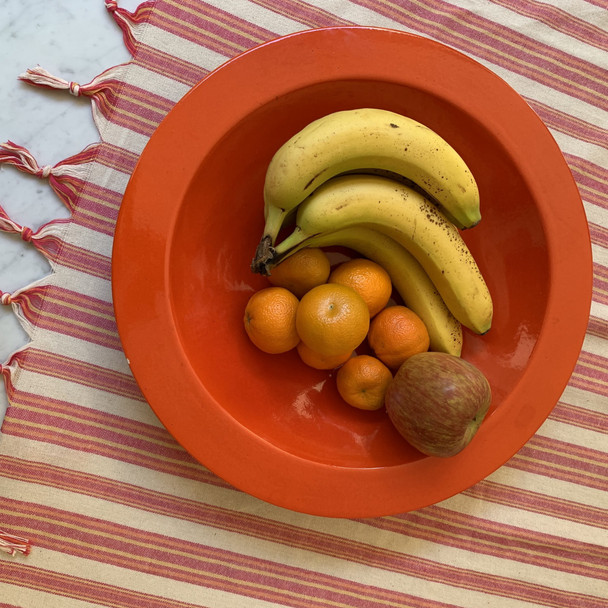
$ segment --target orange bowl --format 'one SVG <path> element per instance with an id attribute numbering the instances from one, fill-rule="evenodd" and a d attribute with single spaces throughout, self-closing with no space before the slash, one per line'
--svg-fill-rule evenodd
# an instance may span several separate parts
<path id="1" fill-rule="evenodd" d="M 491 71 L 459 52 L 424 38 L 397 31 L 356 26 L 319 29 L 289 35 L 254 48 L 217 68 L 178 102 L 151 138 L 129 182 L 118 220 L 113 257 L 113 292 L 117 322 L 126 355 L 141 390 L 164 425 L 193 457 L 237 488 L 273 504 L 306 513 L 340 517 L 369 517 L 408 511 L 441 501 L 475 484 L 506 462 L 534 434 L 556 404 L 574 368 L 586 329 L 591 298 L 592 270 L 588 228 L 579 193 L 558 146 L 543 123 L 519 95 Z M 338 397 L 333 374 L 305 367 L 294 351 L 283 355 L 265 355 L 250 343 L 241 324 L 245 304 L 254 291 L 268 283 L 249 269 L 263 226 L 263 184 L 266 168 L 277 147 L 307 123 L 331 111 L 367 106 L 384 108 L 408 115 L 437 131 L 461 153 L 479 183 L 482 205 L 482 223 L 463 234 L 486 279 L 495 304 L 494 327 L 483 337 L 465 331 L 463 357 L 477 365 L 489 379 L 493 393 L 492 409 L 469 447 L 450 459 L 424 457 L 398 436 L 384 411 L 362 412 L 349 407 Z"/>

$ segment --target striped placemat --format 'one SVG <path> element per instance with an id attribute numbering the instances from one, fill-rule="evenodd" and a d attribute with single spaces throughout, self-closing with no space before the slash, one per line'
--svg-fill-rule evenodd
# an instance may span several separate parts
<path id="1" fill-rule="evenodd" d="M 141 4 L 133 14 L 106 0 L 134 60 L 102 73 L 90 83 L 76 83 L 36 68 L 23 75 L 25 81 L 90 98 L 101 140 L 55 166 L 44 166 L 16 141 L 0 145 L 0 162 L 42 177 L 72 212 L 70 220 L 52 221 L 35 232 L 17 223 L 0 209 L 0 230 L 19 233 L 51 261 L 53 274 L 15 293 L 1 293 L 2 304 L 12 307 L 31 336 L 30 345 L 14 354 L 1 367 L 10 401 L 0 440 L 0 608 L 112 606 L 179 607 L 303 607 L 522 608 L 530 606 L 598 608 L 608 606 L 608 17 L 605 0 L 564 0 L 551 4 L 533 0 L 424 1 L 356 0 L 310 1 L 296 0 L 160 0 Z M 515 88 L 546 123 L 562 149 L 584 199 L 593 246 L 594 290 L 590 321 L 582 352 L 569 384 L 548 420 L 518 454 L 485 480 L 447 501 L 418 511 L 389 517 L 354 520 L 314 517 L 274 507 L 238 491 L 198 464 L 175 442 L 151 412 L 128 369 L 113 317 L 110 279 L 112 239 L 122 195 L 140 152 L 162 118 L 195 83 L 229 58 L 264 41 L 299 30 L 345 24 L 383 26 L 421 34 L 458 49 L 483 63 Z"/>

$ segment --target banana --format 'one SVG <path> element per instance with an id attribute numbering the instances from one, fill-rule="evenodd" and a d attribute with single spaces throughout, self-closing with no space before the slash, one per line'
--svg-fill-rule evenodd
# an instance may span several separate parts
<path id="1" fill-rule="evenodd" d="M 285 214 L 300 203 L 317 187 L 333 176 L 352 170 L 379 169 L 393 172 L 410 180 L 441 206 L 448 218 L 460 228 L 473 227 L 481 219 L 478 187 L 472 174 L 456 150 L 436 132 L 415 120 L 390 111 L 374 108 L 362 108 L 334 112 L 311 122 L 279 148 L 268 166 L 264 186 L 265 237 L 269 237 L 273 245 L 282 225 Z"/>
<path id="2" fill-rule="evenodd" d="M 388 273 L 395 288 L 407 306 L 419 315 L 427 327 L 430 338 L 430 350 L 444 352 L 458 356 L 461 355 L 463 336 L 461 325 L 450 312 L 437 290 L 420 264 L 406 249 L 390 237 L 373 229 L 354 226 L 309 238 L 305 246 L 314 247 L 342 246 L 353 250 L 383 266 Z M 301 248 L 301 244 L 289 250 L 281 259 L 277 259 L 275 265 Z"/>
<path id="3" fill-rule="evenodd" d="M 489 330 L 492 321 L 493 309 L 491 296 L 476 262 L 455 226 L 431 203 L 419 193 L 405 185 L 384 177 L 369 175 L 347 175 L 333 178 L 321 186 L 298 207 L 295 230 L 273 248 L 273 255 L 278 258 L 292 248 L 320 234 L 354 226 L 371 227 L 391 237 L 407 249 L 418 261 L 427 273 L 455 318 L 474 332 L 482 334 Z"/>

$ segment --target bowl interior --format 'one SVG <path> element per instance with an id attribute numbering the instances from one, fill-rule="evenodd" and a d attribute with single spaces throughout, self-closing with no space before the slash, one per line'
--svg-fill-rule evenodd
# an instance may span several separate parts
<path id="1" fill-rule="evenodd" d="M 332 111 L 360 107 L 379 107 L 405 114 L 435 129 L 460 152 L 478 181 L 482 204 L 482 223 L 462 234 L 476 259 L 492 293 L 495 309 L 492 329 L 482 337 L 465 330 L 463 356 L 481 368 L 490 381 L 493 393 L 492 416 L 522 377 L 541 330 L 547 306 L 550 276 L 547 240 L 541 214 L 520 168 L 495 134 L 461 108 L 424 90 L 390 82 L 360 79 L 325 82 L 305 86 L 262 105 L 235 124 L 201 161 L 185 192 L 173 230 L 167 268 L 173 314 L 182 346 L 197 380 L 237 423 L 278 448 L 306 460 L 345 467 L 388 467 L 418 460 L 423 457 L 398 436 L 384 412 L 360 412 L 346 405 L 337 394 L 333 373 L 310 369 L 300 361 L 295 351 L 281 355 L 264 355 L 249 342 L 241 323 L 246 302 L 254 291 L 269 284 L 265 278 L 251 273 L 249 266 L 263 229 L 263 181 L 268 162 L 281 144 L 310 121 Z"/>

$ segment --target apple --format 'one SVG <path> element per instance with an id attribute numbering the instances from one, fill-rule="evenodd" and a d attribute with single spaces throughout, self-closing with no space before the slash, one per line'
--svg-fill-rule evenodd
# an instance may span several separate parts
<path id="1" fill-rule="evenodd" d="M 450 457 L 464 449 L 474 437 L 490 406 L 491 400 L 491 388 L 484 374 L 473 364 L 460 357 L 445 353 L 428 351 L 411 356 L 400 366 L 386 392 L 385 404 L 388 415 L 400 435 L 419 451 L 429 456 Z"/>

